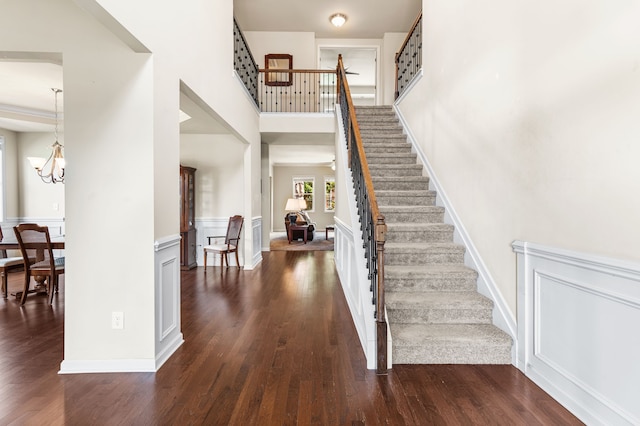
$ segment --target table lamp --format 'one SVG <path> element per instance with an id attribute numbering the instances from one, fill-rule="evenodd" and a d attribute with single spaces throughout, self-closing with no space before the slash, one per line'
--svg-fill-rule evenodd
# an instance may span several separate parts
<path id="1" fill-rule="evenodd" d="M 289 218 L 290 225 L 295 225 L 297 217 L 297 212 L 302 210 L 302 209 L 306 208 L 306 201 L 301 198 L 289 198 L 286 203 L 285 210 L 289 212 L 288 218 Z"/>

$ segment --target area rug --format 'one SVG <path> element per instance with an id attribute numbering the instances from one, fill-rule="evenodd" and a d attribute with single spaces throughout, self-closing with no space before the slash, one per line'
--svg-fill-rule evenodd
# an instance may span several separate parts
<path id="1" fill-rule="evenodd" d="M 313 241 L 308 241 L 306 245 L 302 240 L 293 241 L 289 245 L 286 233 L 275 233 L 271 235 L 270 246 L 270 251 L 330 251 L 334 250 L 334 241 L 332 236 L 330 235 L 328 241 L 325 237 L 324 231 L 320 232 L 315 232 L 314 239 Z"/>

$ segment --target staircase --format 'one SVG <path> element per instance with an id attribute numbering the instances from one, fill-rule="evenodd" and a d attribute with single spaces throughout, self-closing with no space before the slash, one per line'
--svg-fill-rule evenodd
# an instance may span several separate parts
<path id="1" fill-rule="evenodd" d="M 511 338 L 492 324 L 493 302 L 476 291 L 477 272 L 464 265 L 465 248 L 453 242 L 454 226 L 444 223 L 444 208 L 435 205 L 436 192 L 428 190 L 429 178 L 423 175 L 423 166 L 419 164 L 392 107 L 356 107 L 356 114 L 380 212 L 385 215 L 388 230 L 385 247 L 385 294 L 389 326 L 393 341 L 393 364 L 511 364 Z"/>

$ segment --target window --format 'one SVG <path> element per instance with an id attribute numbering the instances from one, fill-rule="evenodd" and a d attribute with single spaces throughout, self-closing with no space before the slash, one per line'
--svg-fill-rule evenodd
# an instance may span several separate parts
<path id="1" fill-rule="evenodd" d="M 306 211 L 314 212 L 314 186 L 315 180 L 314 178 L 298 177 L 293 177 L 293 194 L 294 198 L 304 198 L 307 204 Z"/>
<path id="2" fill-rule="evenodd" d="M 335 177 L 325 177 L 324 181 L 325 185 L 324 184 L 325 192 L 325 203 L 324 212 L 335 212 Z"/>

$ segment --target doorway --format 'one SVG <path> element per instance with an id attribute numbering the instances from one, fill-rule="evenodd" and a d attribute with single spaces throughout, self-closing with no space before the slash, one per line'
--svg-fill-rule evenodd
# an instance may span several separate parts
<path id="1" fill-rule="evenodd" d="M 378 77 L 377 66 L 378 48 L 366 46 L 340 46 L 336 47 L 322 46 L 319 49 L 319 69 L 335 69 L 338 59 L 338 55 L 342 55 L 344 67 L 347 73 L 347 79 L 354 104 L 364 106 L 373 105 L 377 105 L 377 75 Z"/>

